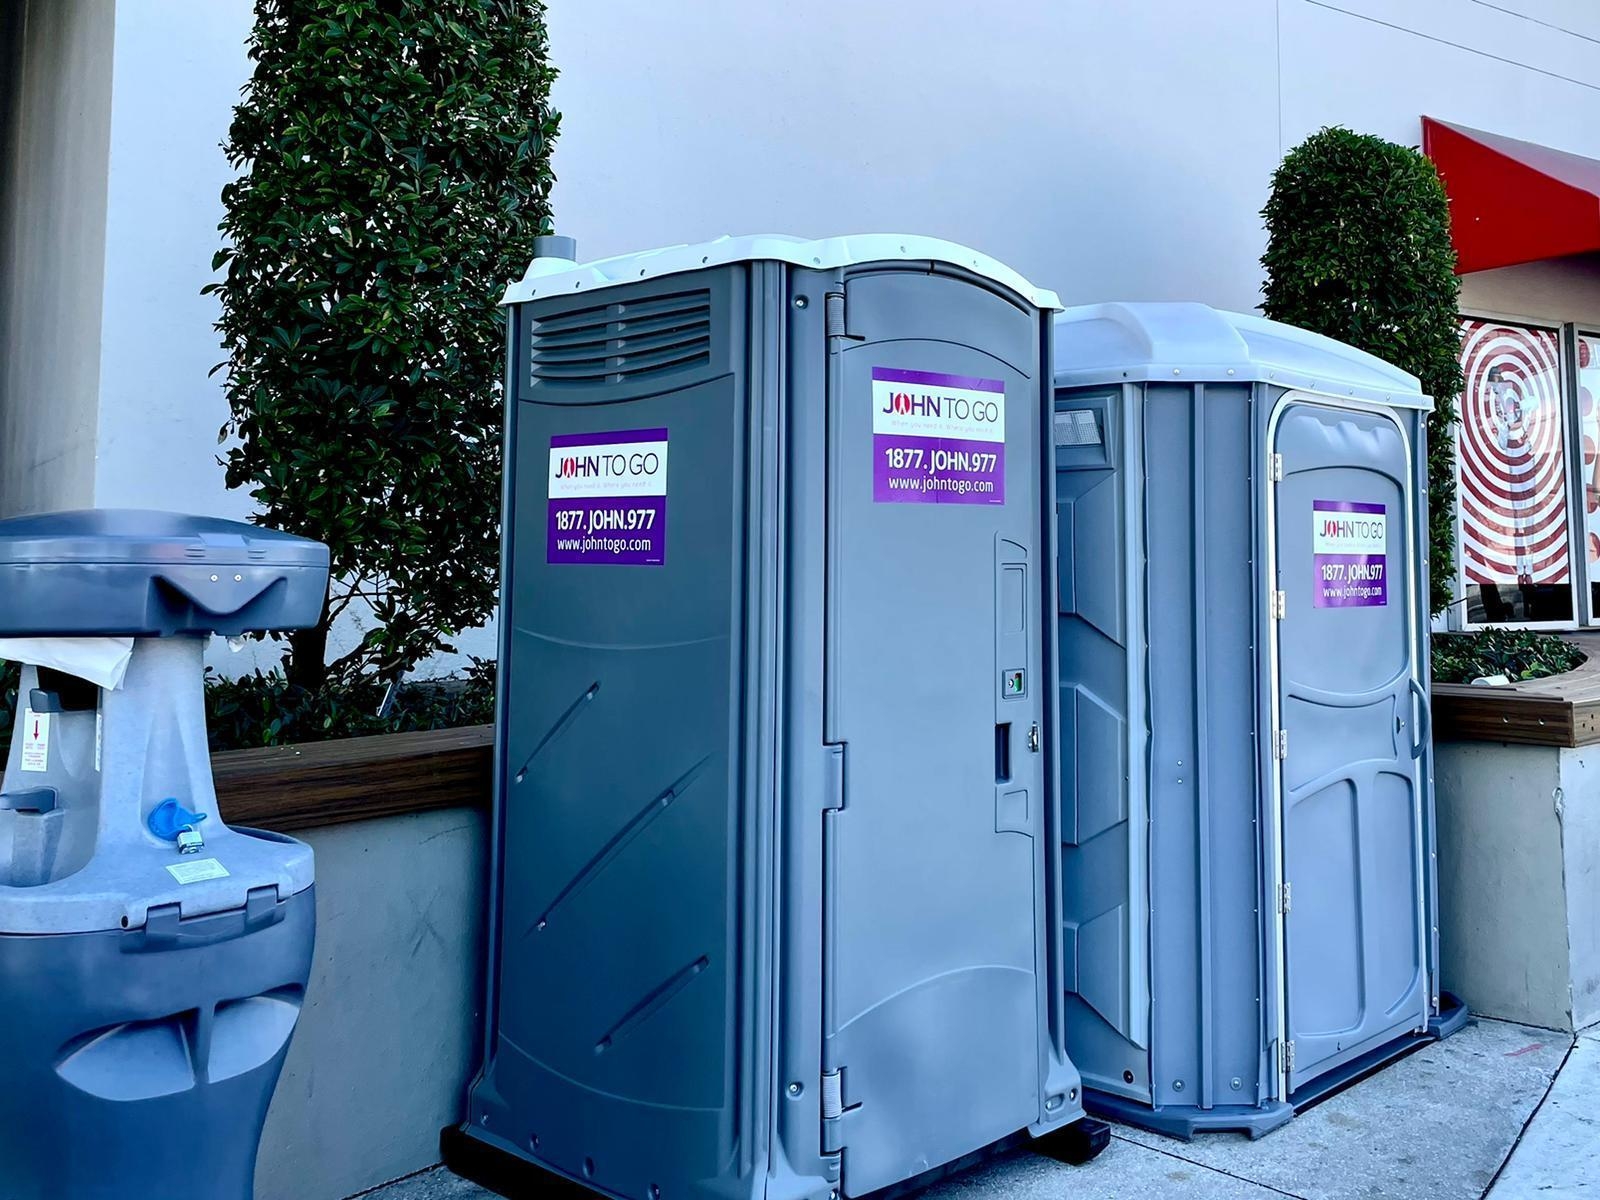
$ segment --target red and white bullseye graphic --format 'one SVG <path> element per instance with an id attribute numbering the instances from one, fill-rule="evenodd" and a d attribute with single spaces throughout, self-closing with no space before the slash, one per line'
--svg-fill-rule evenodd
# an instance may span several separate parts
<path id="1" fill-rule="evenodd" d="M 1462 322 L 1465 387 L 1460 406 L 1460 507 L 1462 523 L 1461 552 L 1466 580 L 1481 584 L 1519 583 L 1560 584 L 1570 579 L 1570 555 L 1558 340 L 1554 332 L 1470 320 Z"/>

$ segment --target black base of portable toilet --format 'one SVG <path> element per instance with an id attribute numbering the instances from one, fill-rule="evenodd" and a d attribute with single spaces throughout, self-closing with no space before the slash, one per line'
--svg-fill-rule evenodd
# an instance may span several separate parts
<path id="1" fill-rule="evenodd" d="M 1428 675 L 1425 448 L 1428 401 L 1413 378 L 1348 346 L 1269 321 L 1188 304 L 1108 304 L 1069 310 L 1058 318 L 1054 429 L 1060 584 L 1059 633 L 1067 958 L 1077 964 L 1066 1005 L 1068 1051 L 1084 1075 L 1090 1110 L 1182 1138 L 1213 1129 L 1260 1135 L 1395 1057 L 1459 1028 L 1466 1013 L 1440 990 Z"/>
<path id="2" fill-rule="evenodd" d="M 1281 1127 L 1297 1115 L 1352 1086 L 1387 1065 L 1454 1034 L 1467 1025 L 1470 1015 L 1465 1005 L 1449 991 L 1441 992 L 1440 1013 L 1430 1018 L 1426 1031 L 1397 1039 L 1333 1069 L 1291 1093 L 1287 1101 L 1269 1100 L 1257 1105 L 1217 1105 L 1207 1108 L 1191 1105 L 1154 1106 L 1090 1088 L 1085 1093 L 1085 1106 L 1089 1111 L 1118 1123 L 1142 1127 L 1186 1142 L 1203 1133 L 1241 1133 L 1255 1140 Z"/>
<path id="3" fill-rule="evenodd" d="M 1062 959 L 1054 730 L 1053 586 L 1046 477 L 1050 296 L 980 253 L 925 238 L 880 235 L 824 241 L 740 238 L 589 263 L 540 258 L 511 293 L 502 639 L 485 1065 L 469 1096 L 467 1125 L 444 1143 L 462 1170 L 509 1155 L 548 1175 L 623 1200 L 856 1197 L 907 1184 L 1018 1136 L 1043 1137 L 1083 1119 L 1081 1082 L 1061 1047 Z M 1074 1135 L 1089 1153 L 1094 1125 Z"/>
<path id="4" fill-rule="evenodd" d="M 554 1200 L 593 1200 L 594 1191 L 471 1134 L 469 1125 L 449 1125 L 440 1130 L 440 1153 L 442 1162 L 452 1173 L 506 1197 L 536 1197 Z M 874 1193 L 873 1200 L 888 1200 L 913 1194 L 953 1176 L 974 1169 L 1006 1153 L 1020 1149 L 1075 1166 L 1091 1162 L 1110 1145 L 1110 1127 L 1104 1122 L 1085 1115 L 1049 1133 L 1033 1137 L 1023 1135 L 1005 1140 L 939 1168 Z"/>

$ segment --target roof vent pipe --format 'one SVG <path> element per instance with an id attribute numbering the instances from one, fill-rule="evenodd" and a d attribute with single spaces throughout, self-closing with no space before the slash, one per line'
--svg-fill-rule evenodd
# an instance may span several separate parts
<path id="1" fill-rule="evenodd" d="M 550 234 L 536 236 L 534 243 L 534 256 L 526 275 L 528 279 L 569 270 L 577 266 L 575 238 Z"/>
<path id="2" fill-rule="evenodd" d="M 572 237 L 549 234 L 536 237 L 534 244 L 534 259 L 552 258 L 568 262 L 576 262 L 576 240 Z"/>

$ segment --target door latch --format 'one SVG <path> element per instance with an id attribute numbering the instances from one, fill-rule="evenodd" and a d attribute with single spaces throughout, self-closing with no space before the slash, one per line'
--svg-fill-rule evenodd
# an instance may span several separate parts
<path id="1" fill-rule="evenodd" d="M 1035 722 L 1030 725 L 1028 736 L 1028 745 L 1031 752 L 1038 752 L 1040 749 L 1040 736 L 1038 724 Z"/>

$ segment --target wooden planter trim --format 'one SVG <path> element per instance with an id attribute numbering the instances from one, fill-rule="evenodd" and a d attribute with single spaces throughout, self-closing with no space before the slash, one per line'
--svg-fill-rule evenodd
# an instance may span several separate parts
<path id="1" fill-rule="evenodd" d="M 1437 683 L 1432 687 L 1434 735 L 1436 741 L 1474 740 L 1573 748 L 1600 743 L 1600 656 L 1591 642 L 1574 638 L 1592 656 L 1571 672 L 1501 687 Z"/>
<path id="2" fill-rule="evenodd" d="M 452 807 L 487 807 L 491 796 L 493 733 L 491 725 L 455 729 L 375 736 L 311 744 L 224 752 L 213 755 L 212 762 L 221 816 L 229 823 L 286 832 Z"/>
<path id="3" fill-rule="evenodd" d="M 488 807 L 492 786 L 493 726 L 476 726 L 457 729 L 377 736 L 318 743 L 217 753 L 212 759 L 221 816 L 229 823 L 286 832 L 453 807 Z M 1436 741 L 1474 740 L 1571 748 L 1600 743 L 1600 654 L 1570 673 L 1514 686 L 1495 688 L 1436 683 L 1432 690 L 1433 735 Z"/>

